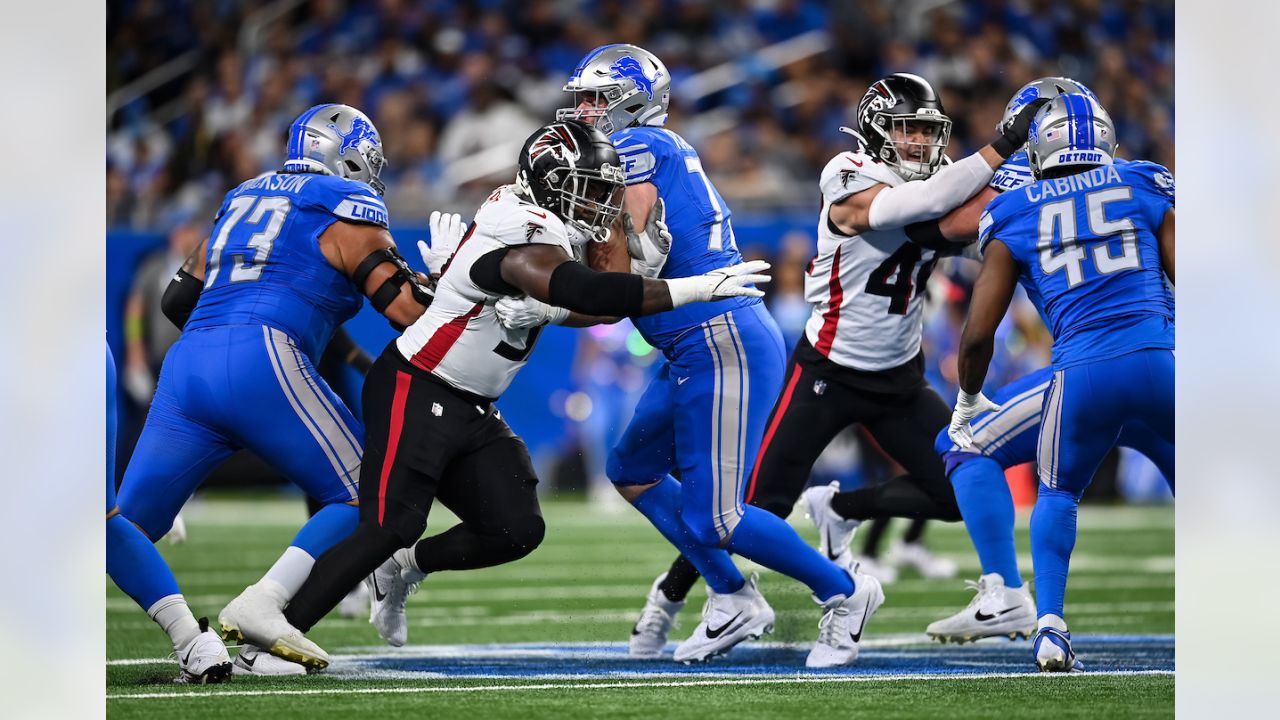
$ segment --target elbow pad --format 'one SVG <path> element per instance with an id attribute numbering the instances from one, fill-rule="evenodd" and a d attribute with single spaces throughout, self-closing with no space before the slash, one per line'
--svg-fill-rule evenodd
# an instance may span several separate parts
<path id="1" fill-rule="evenodd" d="M 549 284 L 549 299 L 551 305 L 583 314 L 597 316 L 632 316 L 641 313 L 644 294 L 644 278 L 630 273 L 606 272 L 595 272 L 575 261 L 568 261 L 556 267 L 551 276 Z"/>
<path id="2" fill-rule="evenodd" d="M 363 293 L 367 278 L 376 267 L 384 263 L 390 263 L 396 267 L 394 274 L 387 278 L 368 298 L 376 311 L 383 313 L 398 296 L 403 285 L 409 283 L 411 292 L 415 300 L 425 307 L 429 306 L 434 298 L 434 287 L 422 284 L 395 247 L 386 247 L 372 252 L 358 265 L 351 278 L 359 290 Z"/>
<path id="3" fill-rule="evenodd" d="M 869 208 L 868 221 L 873 231 L 904 227 L 911 224 L 938 218 L 962 204 L 988 184 L 994 172 L 980 154 L 975 153 L 940 170 L 927 180 L 909 182 L 899 186 L 886 188 L 876 195 Z"/>
<path id="4" fill-rule="evenodd" d="M 202 290 L 203 282 L 180 268 L 167 287 L 161 299 L 161 311 L 177 328 L 182 329 L 196 306 Z"/>

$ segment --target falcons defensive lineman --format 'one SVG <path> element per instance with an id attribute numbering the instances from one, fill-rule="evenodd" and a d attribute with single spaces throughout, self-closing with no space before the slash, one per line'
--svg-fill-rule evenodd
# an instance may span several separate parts
<path id="1" fill-rule="evenodd" d="M 487 567 L 523 558 L 540 544 L 545 530 L 535 491 L 537 480 L 525 443 L 512 432 L 493 405 L 531 354 L 539 329 L 510 330 L 500 323 L 493 306 L 500 298 L 526 295 L 572 312 L 565 325 L 589 316 L 623 317 L 663 312 L 689 303 L 764 294 L 750 284 L 768 281 L 765 262 L 742 263 L 693 277 L 665 280 L 644 278 L 630 273 L 596 273 L 574 259 L 588 242 L 604 242 L 621 209 L 624 177 L 616 151 L 606 136 L 592 127 L 569 119 L 540 128 L 527 140 L 521 152 L 516 183 L 496 189 L 477 213 L 473 224 L 443 269 L 431 307 L 383 352 L 366 377 L 363 398 L 367 429 L 366 452 L 360 475 L 361 513 L 356 532 L 323 556 L 282 615 L 269 609 L 228 619 L 247 638 L 279 656 L 318 669 L 328 665 L 328 654 L 302 635 L 332 609 L 350 589 L 386 561 L 398 571 L 374 575 L 373 622 L 383 637 L 396 646 L 405 643 L 404 598 L 429 572 Z M 420 541 L 433 500 L 439 499 L 462 520 L 456 527 Z"/>

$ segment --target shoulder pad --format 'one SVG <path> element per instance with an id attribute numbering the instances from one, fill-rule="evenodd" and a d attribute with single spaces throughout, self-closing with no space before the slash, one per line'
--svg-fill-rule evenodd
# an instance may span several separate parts
<path id="1" fill-rule="evenodd" d="M 384 228 L 389 226 L 389 215 L 384 201 L 368 184 L 332 176 L 317 176 L 318 182 L 314 182 L 307 187 L 307 191 L 313 192 L 316 199 L 327 211 L 342 220 L 379 225 Z"/>
<path id="2" fill-rule="evenodd" d="M 1123 173 L 1125 178 L 1134 184 L 1142 187 L 1166 199 L 1172 204 L 1175 197 L 1175 181 L 1170 171 L 1160 164 L 1148 161 L 1117 161 L 1116 166 Z"/>
<path id="3" fill-rule="evenodd" d="M 513 247 L 529 244 L 546 244 L 560 246 L 572 256 L 572 249 L 563 223 L 557 215 L 534 204 L 518 198 L 512 194 L 502 202 L 489 203 L 477 213 L 476 223 L 484 223 L 494 240 L 504 245 Z"/>
<path id="4" fill-rule="evenodd" d="M 648 127 L 634 127 L 615 132 L 610 138 L 617 150 L 628 185 L 650 181 L 664 159 L 674 154 L 678 149 L 678 143 L 687 144 L 675 134 L 660 128 Z"/>
<path id="5" fill-rule="evenodd" d="M 820 186 L 824 199 L 833 203 L 879 184 L 894 186 L 902 183 L 902 179 L 882 164 L 861 152 L 850 151 L 841 153 L 828 162 L 820 175 Z"/>
<path id="6" fill-rule="evenodd" d="M 989 184 L 990 187 L 1000 192 L 1005 192 L 1020 188 L 1032 182 L 1033 178 L 1025 151 L 1020 151 L 1012 156 L 996 170 Z"/>

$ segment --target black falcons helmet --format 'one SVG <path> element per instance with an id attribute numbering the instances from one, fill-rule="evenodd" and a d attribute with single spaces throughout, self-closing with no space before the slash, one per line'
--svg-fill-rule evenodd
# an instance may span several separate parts
<path id="1" fill-rule="evenodd" d="M 526 141 L 520 153 L 516 183 L 519 190 L 537 205 L 554 213 L 564 221 L 572 242 L 578 246 L 590 240 L 604 243 L 608 238 L 610 228 L 620 213 L 624 186 L 624 176 L 616 150 L 608 137 L 595 127 L 573 120 L 561 120 L 538 129 Z"/>
<path id="2" fill-rule="evenodd" d="M 940 97 L 926 80 L 916 75 L 905 73 L 894 73 L 872 84 L 858 104 L 857 133 L 867 147 L 868 153 L 889 165 L 906 180 L 922 179 L 932 175 L 942 164 L 952 125 L 950 118 L 946 115 Z M 902 138 L 906 138 L 907 123 L 925 123 L 936 125 L 933 135 L 927 142 L 910 142 L 900 138 L 895 144 L 892 136 L 896 129 Z M 919 159 L 904 157 L 901 151 L 913 146 L 921 148 Z"/>

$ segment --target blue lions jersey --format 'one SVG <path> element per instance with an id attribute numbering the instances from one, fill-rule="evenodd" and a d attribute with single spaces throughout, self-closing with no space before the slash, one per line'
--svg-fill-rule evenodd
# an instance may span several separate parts
<path id="1" fill-rule="evenodd" d="M 691 277 L 743 261 L 734 241 L 729 209 L 703 171 L 697 152 L 673 131 L 654 127 L 633 127 L 614 133 L 611 137 L 621 160 L 627 184 L 653 183 L 666 206 L 666 222 L 673 238 L 669 256 L 659 277 L 665 278 Z M 654 315 L 633 318 L 632 322 L 650 344 L 665 351 L 685 332 L 716 316 L 737 308 L 759 303 L 760 299 L 739 297 L 710 303 L 695 303 Z"/>
<path id="2" fill-rule="evenodd" d="M 1019 151 L 1006 160 L 995 172 L 992 179 L 987 185 L 1001 192 L 1005 192 L 1023 187 L 1034 181 L 1030 168 L 1027 153 L 1023 151 Z"/>
<path id="3" fill-rule="evenodd" d="M 229 325 L 266 325 L 292 336 L 306 355 L 316 361 L 336 328 L 360 310 L 364 296 L 343 273 L 331 265 L 321 252 L 317 239 L 334 222 L 342 220 L 387 226 L 388 216 L 383 200 L 365 183 L 325 175 L 306 173 L 270 173 L 245 182 L 228 193 L 218 212 L 207 251 L 204 290 L 184 330 Z"/>
<path id="4" fill-rule="evenodd" d="M 979 223 L 979 240 L 982 250 L 994 238 L 1006 244 L 1018 264 L 1020 281 L 1054 336 L 1053 367 L 1057 369 L 1118 356 L 1141 349 L 1174 347 L 1174 302 L 1161 265 L 1157 234 L 1167 210 L 1174 206 L 1174 180 L 1166 168 L 1146 161 L 1118 162 L 1071 176 L 1037 181 L 1021 189 L 1001 194 L 989 203 Z"/>

